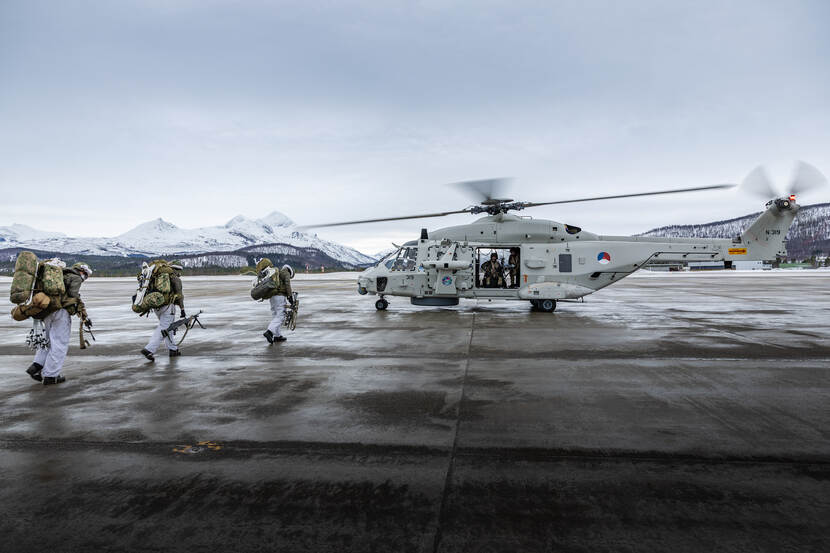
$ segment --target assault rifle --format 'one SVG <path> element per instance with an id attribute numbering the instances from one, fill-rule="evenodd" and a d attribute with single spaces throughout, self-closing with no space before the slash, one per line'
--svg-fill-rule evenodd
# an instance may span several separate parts
<path id="1" fill-rule="evenodd" d="M 84 338 L 84 327 L 86 327 L 86 331 L 92 339 L 94 341 L 96 341 L 95 337 L 91 329 L 92 325 L 92 321 L 88 319 L 85 312 L 83 312 L 79 315 L 80 317 L 79 329 L 80 345 L 80 349 L 85 349 L 91 344 Z"/>
<path id="2" fill-rule="evenodd" d="M 199 312 L 188 317 L 177 320 L 170 324 L 166 330 L 162 330 L 161 333 L 163 337 L 168 338 L 172 341 L 174 341 L 177 346 L 181 344 L 186 336 L 189 330 L 198 324 L 200 328 L 204 329 L 204 327 L 198 319 L 202 313 L 202 309 Z M 184 332 L 179 340 L 175 342 L 174 337 L 181 327 L 184 327 Z"/>

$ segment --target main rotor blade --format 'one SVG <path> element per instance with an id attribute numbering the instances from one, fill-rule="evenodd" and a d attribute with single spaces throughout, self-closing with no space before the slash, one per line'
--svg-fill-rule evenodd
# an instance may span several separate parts
<path id="1" fill-rule="evenodd" d="M 300 226 L 297 228 L 304 229 L 330 227 L 371 223 L 390 221 L 438 217 L 454 214 L 467 213 L 469 212 L 469 208 L 464 208 L 466 209 L 427 214 L 382 218 L 359 220 L 320 224 L 316 224 Z"/>
<path id="2" fill-rule="evenodd" d="M 773 184 L 766 170 L 763 166 L 759 166 L 754 169 L 745 177 L 740 186 L 741 192 L 748 192 L 764 200 L 769 200 L 778 197 L 780 193 Z"/>
<path id="3" fill-rule="evenodd" d="M 789 189 L 789 194 L 797 195 L 822 186 L 826 185 L 828 182 L 827 178 L 815 167 L 802 161 L 798 161 L 795 166 Z"/>
<path id="4" fill-rule="evenodd" d="M 638 193 L 593 197 L 547 202 L 522 202 L 523 208 L 540 206 L 604 200 L 624 198 L 663 195 L 688 192 L 712 190 L 734 188 L 737 184 L 721 184 L 708 186 L 659 191 Z"/>
<path id="5" fill-rule="evenodd" d="M 491 178 L 493 179 L 474 180 L 451 183 L 451 185 L 460 189 L 469 195 L 474 196 L 480 204 L 491 200 L 501 198 L 503 192 L 510 180 L 506 178 Z"/>

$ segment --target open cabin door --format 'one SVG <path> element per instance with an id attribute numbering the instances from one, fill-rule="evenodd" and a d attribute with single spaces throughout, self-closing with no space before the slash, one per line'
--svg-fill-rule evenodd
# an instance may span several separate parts
<path id="1" fill-rule="evenodd" d="M 475 257 L 475 282 L 477 288 L 498 289 L 515 288 L 519 286 L 522 272 L 521 263 L 521 248 L 498 245 L 496 246 L 480 247 L 476 248 Z M 492 257 L 495 253 L 495 265 L 492 265 Z"/>

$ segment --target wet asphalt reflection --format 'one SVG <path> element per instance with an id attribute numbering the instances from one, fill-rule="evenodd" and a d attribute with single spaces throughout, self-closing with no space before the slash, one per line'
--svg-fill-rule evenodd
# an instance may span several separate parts
<path id="1" fill-rule="evenodd" d="M 269 319 L 268 307 L 247 297 L 247 278 L 185 278 L 188 312 L 203 309 L 205 329 L 193 329 L 183 345 L 183 357 L 148 362 L 138 354 L 154 323 L 129 311 L 130 279 L 91 279 L 82 290 L 98 339 L 89 350 L 78 350 L 76 320 L 63 385 L 42 388 L 24 374 L 31 357 L 23 342 L 29 326 L 4 317 L 0 324 L 0 533 L 13 551 L 230 549 L 238 551 L 820 551 L 830 537 L 830 317 L 830 272 L 703 275 L 643 275 L 626 280 L 578 303 L 562 303 L 552 315 L 533 311 L 523 302 L 464 301 L 455 308 L 416 308 L 402 298 L 391 298 L 388 312 L 375 311 L 373 297 L 358 297 L 353 275 L 297 278 L 302 308 L 297 329 L 285 343 L 269 346 L 261 335 Z M 0 310 L 8 311 L 8 278 L 0 280 Z"/>

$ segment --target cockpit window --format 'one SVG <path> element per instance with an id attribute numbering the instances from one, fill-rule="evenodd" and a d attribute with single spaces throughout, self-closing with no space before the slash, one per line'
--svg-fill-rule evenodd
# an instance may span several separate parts
<path id="1" fill-rule="evenodd" d="M 579 233 L 582 229 L 579 227 L 571 225 L 565 224 L 565 229 L 568 234 L 570 234 L 574 235 Z"/>
<path id="2" fill-rule="evenodd" d="M 393 271 L 414 271 L 416 267 L 417 257 L 417 247 L 401 247 L 396 254 L 383 261 L 384 265 L 389 269 Z"/>
<path id="3" fill-rule="evenodd" d="M 388 253 L 379 260 L 376 264 L 376 266 L 386 265 L 386 264 L 390 259 L 394 259 L 397 255 L 397 251 L 395 250 Z"/>

